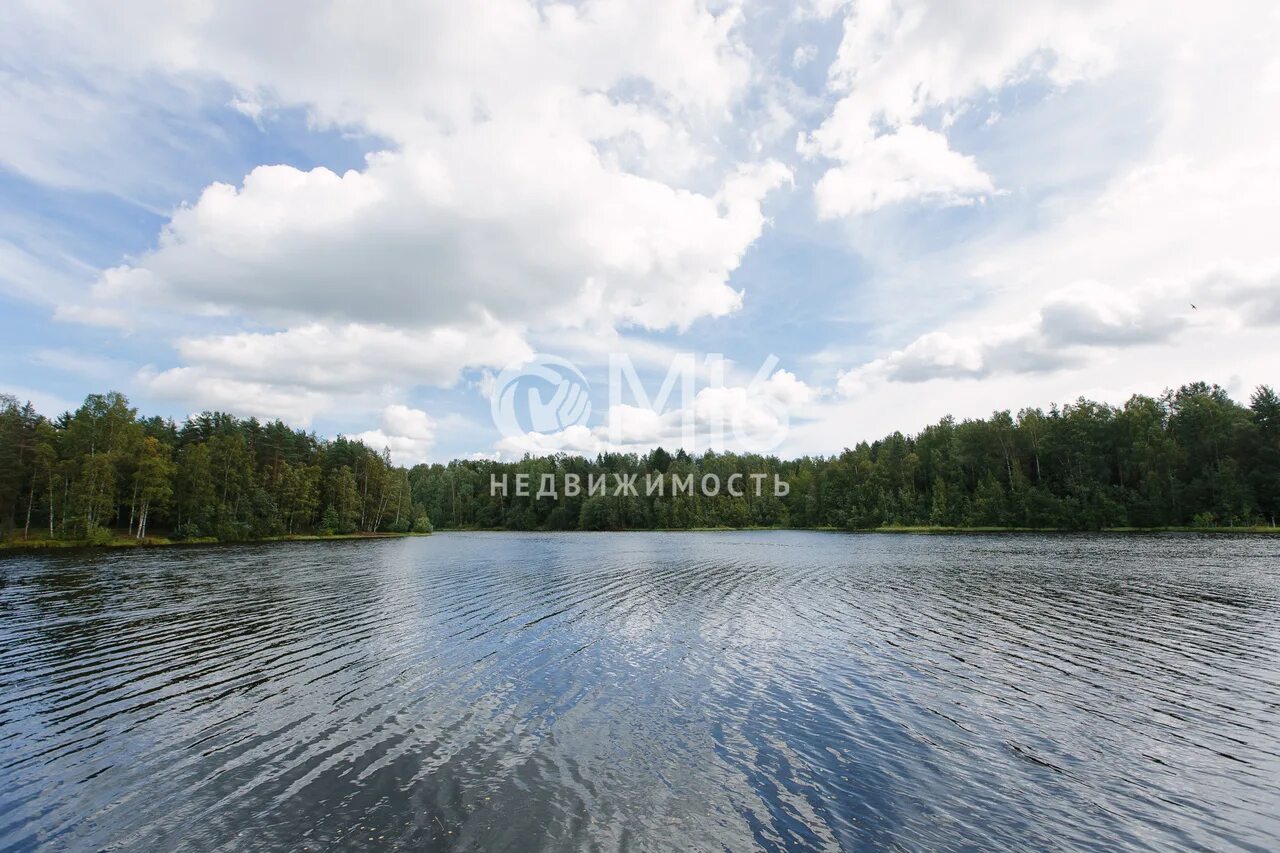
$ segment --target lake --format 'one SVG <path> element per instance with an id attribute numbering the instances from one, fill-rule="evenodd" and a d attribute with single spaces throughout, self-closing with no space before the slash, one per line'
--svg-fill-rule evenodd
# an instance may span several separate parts
<path id="1" fill-rule="evenodd" d="M 1273 850 L 1280 846 L 1280 537 L 854 535 L 784 532 L 569 534 L 447 533 L 427 538 L 0 557 L 0 849 L 854 850 L 1191 848 Z"/>

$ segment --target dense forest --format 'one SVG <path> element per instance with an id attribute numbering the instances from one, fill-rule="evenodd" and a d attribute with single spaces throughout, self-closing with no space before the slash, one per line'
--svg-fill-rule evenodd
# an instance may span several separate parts
<path id="1" fill-rule="evenodd" d="M 290 534 L 430 530 L 429 520 L 412 501 L 407 471 L 391 465 L 387 454 L 342 438 L 327 442 L 277 421 L 267 423 L 209 412 L 180 424 L 159 418 L 140 418 L 122 394 L 89 395 L 79 409 L 49 420 L 11 397 L 0 397 L 0 526 L 13 537 L 105 541 L 123 534 L 140 539 L 158 534 L 181 539 L 251 540 Z"/>
<path id="2" fill-rule="evenodd" d="M 387 453 L 341 437 L 328 442 L 282 424 L 207 412 L 180 425 L 157 418 L 140 418 L 121 394 L 91 395 L 80 408 L 50 421 L 11 397 L 0 399 L 0 520 L 9 537 L 90 539 L 123 535 L 240 540 L 292 534 L 426 531 L 432 528 L 613 529 L 777 526 L 867 529 L 888 526 L 994 527 L 1057 529 L 1274 526 L 1280 510 L 1280 400 L 1270 387 L 1260 387 L 1244 407 L 1217 386 L 1197 382 L 1155 397 L 1134 396 L 1120 408 L 1083 399 L 1060 408 L 1001 411 L 979 420 L 944 419 L 911 437 L 899 433 L 828 456 L 787 460 L 750 454 L 669 452 L 533 457 L 516 462 L 463 461 L 403 468 L 392 465 Z M 786 494 L 764 493 L 631 495 L 614 490 L 615 476 L 659 474 L 727 479 L 734 473 L 775 475 L 790 487 Z M 492 493 L 491 482 L 522 474 L 535 485 L 551 474 L 562 485 L 567 474 L 610 477 L 606 494 Z"/>

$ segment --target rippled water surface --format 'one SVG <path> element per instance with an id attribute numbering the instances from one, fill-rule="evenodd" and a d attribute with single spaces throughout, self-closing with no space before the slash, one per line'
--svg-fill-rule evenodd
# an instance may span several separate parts
<path id="1" fill-rule="evenodd" d="M 775 532 L 711 534 L 447 534 L 417 539 L 0 558 L 0 849 L 111 849 L 869 849 L 1198 848 L 1275 850 L 1280 844 L 1280 539 L 1177 537 L 934 537 Z"/>

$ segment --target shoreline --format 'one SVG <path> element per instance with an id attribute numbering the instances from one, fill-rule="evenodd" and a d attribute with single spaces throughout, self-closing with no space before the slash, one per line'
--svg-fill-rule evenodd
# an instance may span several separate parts
<path id="1" fill-rule="evenodd" d="M 0 554 L 92 549 L 113 550 L 126 550 L 174 547 L 213 546 L 237 546 L 302 542 L 316 542 L 395 539 L 428 536 L 433 534 L 407 532 L 403 533 L 380 532 L 324 535 L 316 534 L 295 534 L 243 540 L 220 540 L 210 537 L 187 539 L 171 539 L 164 537 L 146 537 L 140 540 L 130 537 L 117 537 L 105 542 L 95 542 L 88 540 L 34 539 L 25 541 L 7 539 L 0 542 Z"/>
<path id="2" fill-rule="evenodd" d="M 1086 530 L 1063 528 L 1039 528 L 1005 527 L 887 526 L 875 528 L 844 528 L 828 526 L 802 527 L 774 526 L 754 526 L 732 527 L 718 527 L 666 528 L 632 528 L 612 530 L 515 530 L 493 527 L 437 528 L 434 534 L 483 532 L 488 533 L 538 534 L 559 533 L 712 533 L 778 531 L 803 531 L 860 535 L 877 534 L 956 535 L 983 534 L 1043 534 L 1066 535 L 1093 534 L 1147 534 L 1160 533 L 1183 534 L 1280 535 L 1280 527 L 1261 526 L 1241 527 L 1121 527 Z"/>
<path id="3" fill-rule="evenodd" d="M 460 528 L 438 529 L 432 533 L 394 533 L 390 532 L 323 535 L 317 534 L 294 534 L 256 539 L 223 541 L 212 538 L 180 539 L 150 537 L 140 540 L 129 537 L 119 537 L 106 542 L 94 542 L 87 540 L 0 540 L 0 555 L 37 552 L 98 549 L 121 550 L 203 546 L 238 546 L 306 542 L 359 541 L 397 539 L 453 533 L 496 533 L 519 534 L 578 533 L 717 533 L 779 531 L 800 531 L 860 535 L 878 534 L 901 535 L 907 534 L 949 536 L 1004 534 L 1070 535 L 1091 534 L 1114 535 L 1170 534 L 1224 535 L 1280 535 L 1280 528 L 1267 526 L 1247 527 L 1161 527 L 1151 528 L 1121 527 L 1096 530 L 1076 530 L 1057 528 L 905 526 L 851 529 L 832 527 L 781 527 L 750 526 L 744 527 L 646 528 L 592 531 L 572 530 L 511 530 L 504 528 Z"/>

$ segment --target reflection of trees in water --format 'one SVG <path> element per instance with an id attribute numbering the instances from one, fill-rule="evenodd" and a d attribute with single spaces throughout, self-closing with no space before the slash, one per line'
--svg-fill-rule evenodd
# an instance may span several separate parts
<path id="1" fill-rule="evenodd" d="M 1083 537 L 901 537 L 776 532 L 743 534 L 449 535 L 430 539 L 60 557 L 6 572 L 0 625 L 27 638 L 22 655 L 43 682 L 25 686 L 45 741 L 7 740 L 23 775 L 0 768 L 0 782 L 47 787 L 51 779 L 93 779 L 70 796 L 53 787 L 46 826 L 92 809 L 98 816 L 68 839 L 97 847 L 131 834 L 141 843 L 217 846 L 251 827 L 257 842 L 284 846 L 567 847 L 929 847 L 958 836 L 986 846 L 1085 844 L 1102 829 L 1120 841 L 1165 836 L 1168 824 L 1231 820 L 1232 806 L 1263 783 L 1222 756 L 1255 757 L 1276 734 L 1257 714 L 1257 703 L 1277 698 L 1258 656 L 1275 653 L 1275 577 L 1239 544 Z M 1187 793 L 1188 768 L 1204 770 L 1202 798 L 1220 818 L 1189 817 L 1168 804 Z M 0 734 L 13 734 L 15 717 L 0 717 Z M 1106 789 L 1110 812 L 1095 809 Z"/>

